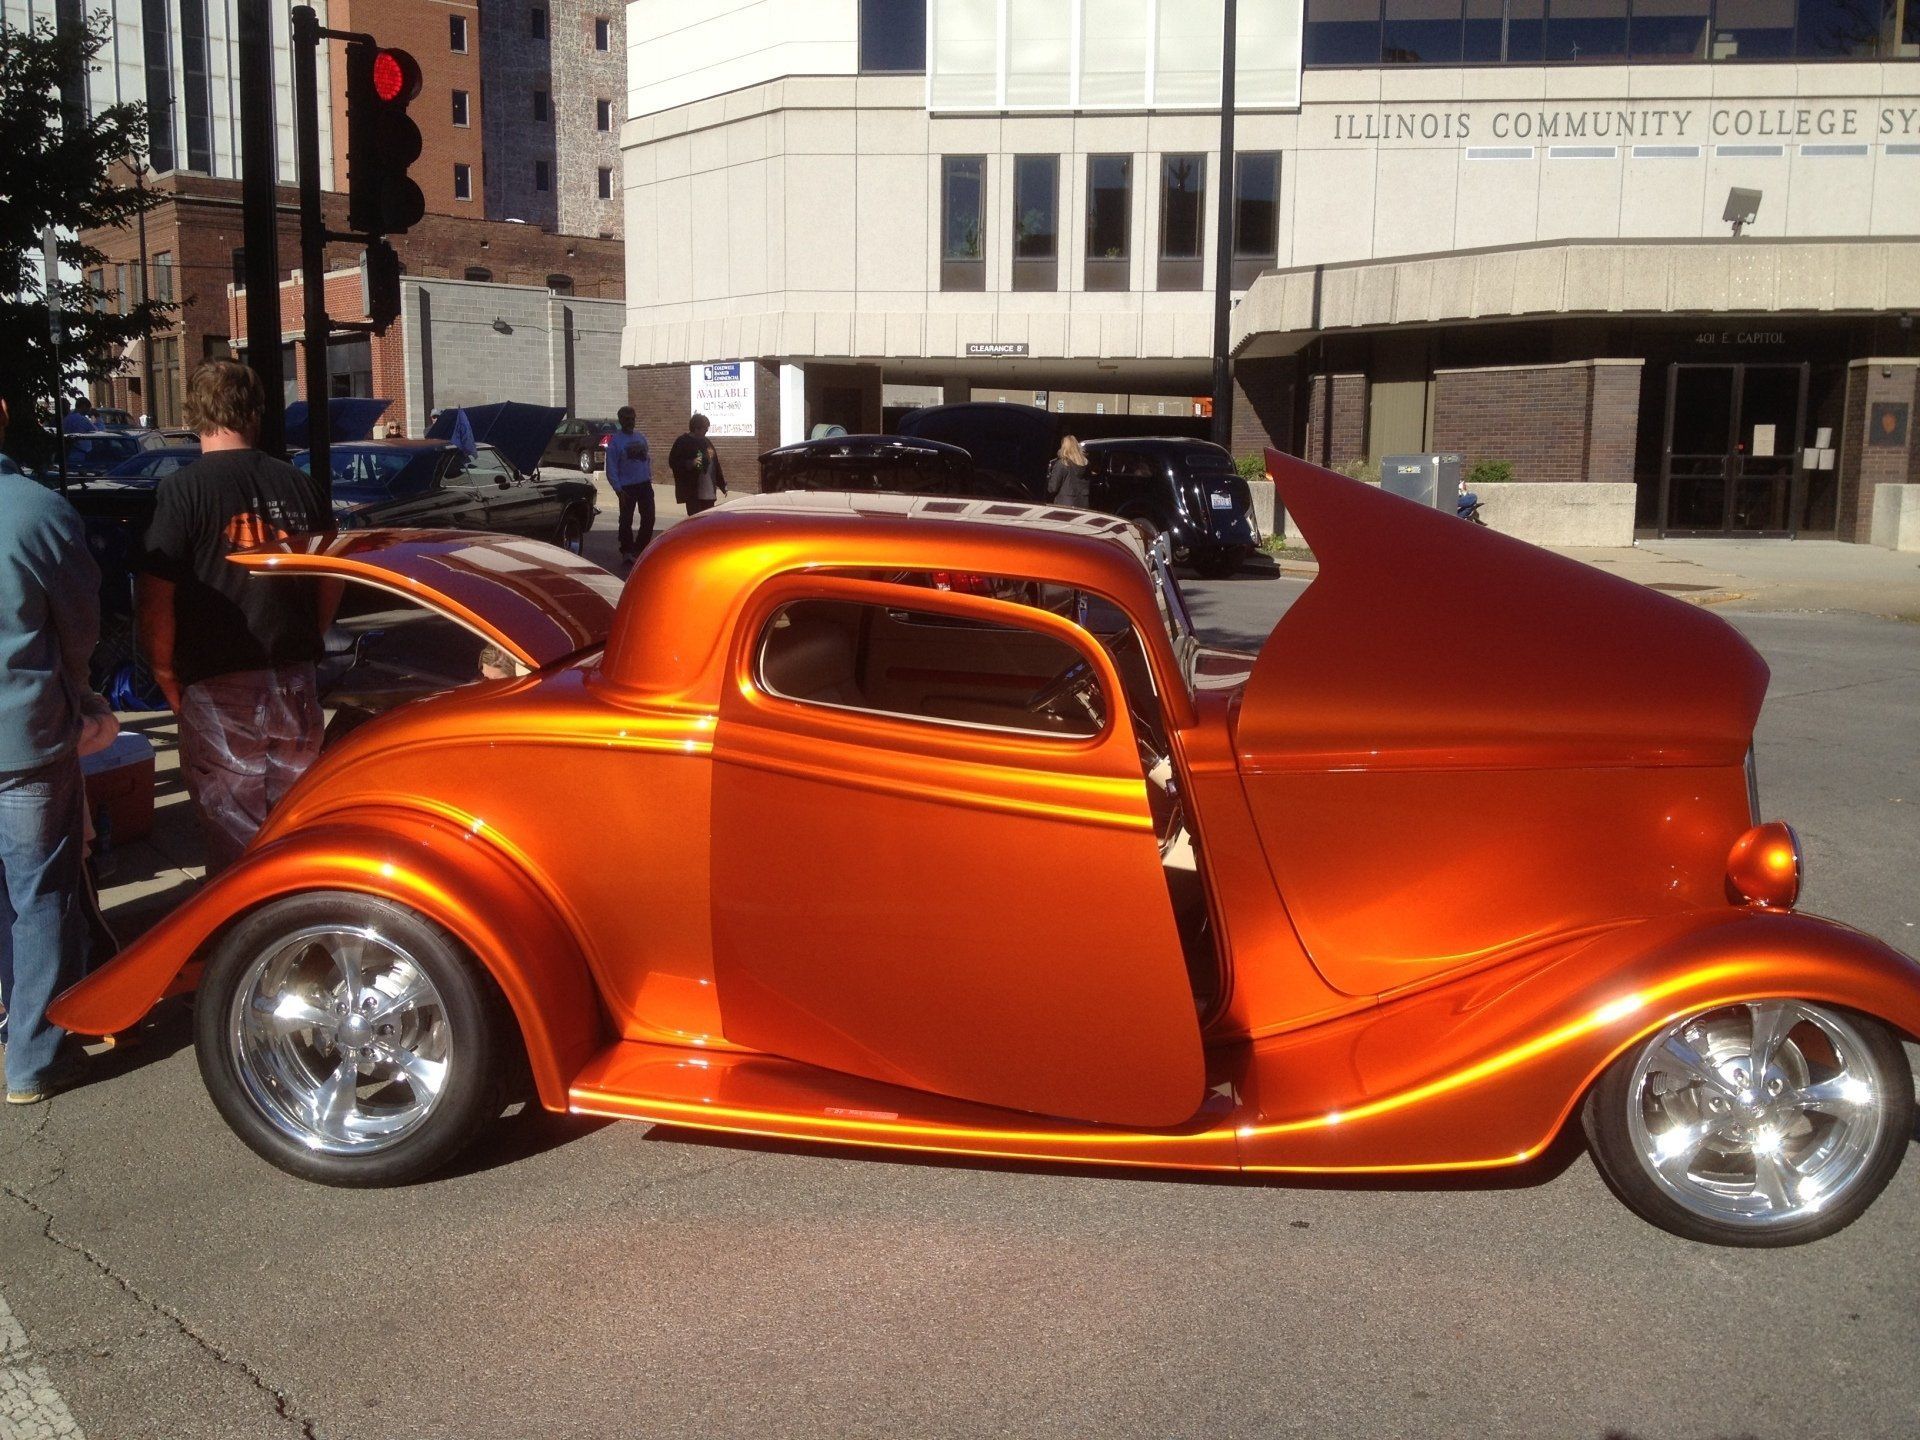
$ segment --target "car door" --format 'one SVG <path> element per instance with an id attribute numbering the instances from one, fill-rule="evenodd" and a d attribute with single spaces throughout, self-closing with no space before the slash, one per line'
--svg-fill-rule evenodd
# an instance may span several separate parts
<path id="1" fill-rule="evenodd" d="M 551 484 L 521 476 L 509 462 L 492 447 L 482 446 L 476 452 L 472 469 L 477 485 L 486 493 L 489 529 L 536 538 L 551 538 L 558 530 L 562 509 Z"/>
<path id="2" fill-rule="evenodd" d="M 1199 1027 L 1155 839 L 1134 734 L 1111 658 L 1076 626 L 1053 613 L 989 598 L 840 577 L 784 576 L 765 587 L 743 614 L 716 725 L 712 803 L 714 976 L 727 1039 L 840 1072 L 1015 1110 L 1138 1127 L 1176 1125 L 1197 1111 L 1204 1089 Z M 1020 717 L 1034 688 L 1079 663 L 1101 696 L 1097 723 L 1022 725 Z M 918 662 L 895 646 L 888 655 L 892 693 L 877 686 L 868 648 L 874 626 L 907 622 L 945 631 Z M 897 695 L 935 690 L 944 698 L 939 714 L 899 713 Z M 968 661 L 958 644 L 958 626 L 1005 633 Z"/>

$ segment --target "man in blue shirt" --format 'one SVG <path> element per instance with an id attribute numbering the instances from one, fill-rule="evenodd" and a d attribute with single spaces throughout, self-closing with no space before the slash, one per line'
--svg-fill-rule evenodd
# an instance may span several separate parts
<path id="1" fill-rule="evenodd" d="M 646 437 L 635 429 L 636 414 L 631 406 L 617 410 L 617 428 L 606 440 L 606 475 L 619 500 L 619 546 L 624 559 L 629 566 L 653 539 L 656 522 L 656 514 L 649 449 Z M 637 509 L 641 522 L 637 540 L 632 526 Z"/>
<path id="2" fill-rule="evenodd" d="M 87 548 L 81 520 L 64 498 L 23 476 L 12 462 L 0 454 L 0 880 L 0 989 L 6 1009 L 6 1097 L 9 1104 L 35 1104 L 71 1078 L 57 1062 L 63 1033 L 44 1018 L 48 1002 L 82 975 L 88 931 L 84 896 L 84 795 L 78 748 L 84 701 L 89 692 L 88 663 L 99 632 L 99 571 Z M 4 442 L 7 414 L 0 400 L 0 442 Z"/>

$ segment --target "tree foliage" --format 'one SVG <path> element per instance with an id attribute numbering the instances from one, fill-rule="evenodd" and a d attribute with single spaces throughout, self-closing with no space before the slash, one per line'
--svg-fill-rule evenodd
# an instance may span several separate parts
<path id="1" fill-rule="evenodd" d="M 21 435 L 8 443 L 16 455 L 33 449 L 35 403 L 52 404 L 56 378 L 49 323 L 49 299 L 60 312 L 64 330 L 61 380 L 68 385 L 114 373 L 127 344 L 163 324 L 170 305 L 128 297 L 123 315 L 104 292 L 84 279 L 88 271 L 105 263 L 103 252 L 79 239 L 83 231 L 128 225 L 157 198 L 127 182 L 125 162 L 145 159 L 146 106 L 126 103 L 70 112 L 61 99 L 62 83 L 96 70 L 95 58 L 109 40 L 109 16 L 97 12 L 82 25 L 59 31 L 45 19 L 26 29 L 0 24 L 0 385 Z M 41 261 L 43 229 L 50 226 L 58 232 L 58 259 L 83 277 L 56 281 L 51 298 L 46 292 Z"/>

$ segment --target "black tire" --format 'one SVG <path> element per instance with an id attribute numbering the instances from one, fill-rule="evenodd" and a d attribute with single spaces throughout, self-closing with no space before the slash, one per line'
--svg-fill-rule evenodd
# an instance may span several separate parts
<path id="1" fill-rule="evenodd" d="M 1582 1122 L 1595 1163 L 1605 1183 L 1621 1201 L 1651 1224 L 1688 1239 L 1722 1246 L 1768 1248 L 1801 1244 L 1828 1236 L 1848 1226 L 1870 1207 L 1897 1171 L 1914 1134 L 1915 1103 L 1910 1066 L 1900 1039 L 1881 1022 L 1862 1014 L 1830 1007 L 1857 1035 L 1876 1075 L 1877 1103 L 1881 1120 L 1876 1139 L 1847 1183 L 1802 1219 L 1765 1223 L 1728 1223 L 1700 1214 L 1673 1197 L 1654 1179 L 1633 1138 L 1629 1107 L 1637 1103 L 1633 1082 L 1640 1056 L 1671 1032 L 1666 1029 L 1620 1056 L 1589 1091 L 1582 1109 Z"/>
<path id="2" fill-rule="evenodd" d="M 589 518 L 583 510 L 576 508 L 565 513 L 554 537 L 554 543 L 576 555 L 583 555 L 585 538 L 589 525 Z"/>
<path id="3" fill-rule="evenodd" d="M 346 892 L 318 891 L 274 901 L 245 916 L 219 939 L 203 971 L 195 1013 L 195 1045 L 201 1074 L 217 1110 L 244 1143 L 275 1166 L 303 1179 L 345 1188 L 402 1185 L 445 1167 L 502 1108 L 518 1050 L 510 1012 L 493 981 L 448 932 L 406 908 L 382 899 Z M 299 951 L 288 944 L 295 936 L 331 928 L 372 932 L 396 947 L 431 983 L 446 1035 L 444 1078 L 433 1102 L 413 1126 L 365 1153 L 330 1153 L 289 1133 L 290 1119 L 276 1116 L 255 1093 L 261 1071 L 237 1039 L 236 999 L 244 986 L 252 994 L 254 975 L 276 955 Z M 383 1093 L 382 1082 L 368 1079 L 355 1088 L 374 1090 L 373 1100 Z M 294 1041 L 307 1055 L 321 1056 L 314 1044 Z"/>
<path id="4" fill-rule="evenodd" d="M 579 470 L 583 475 L 591 476 L 595 473 L 597 466 L 593 447 L 589 445 L 583 445 L 578 454 L 576 463 Z"/>

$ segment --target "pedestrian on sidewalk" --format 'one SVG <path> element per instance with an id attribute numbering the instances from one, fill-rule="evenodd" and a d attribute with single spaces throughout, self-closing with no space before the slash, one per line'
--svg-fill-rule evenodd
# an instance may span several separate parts
<path id="1" fill-rule="evenodd" d="M 667 461 L 674 476 L 676 500 L 683 504 L 689 517 L 711 508 L 716 503 L 718 494 L 727 493 L 728 489 L 717 452 L 707 436 L 711 424 L 707 416 L 695 412 L 690 419 L 688 431 L 675 440 Z"/>
<path id="2" fill-rule="evenodd" d="M 1047 479 L 1047 499 L 1054 505 L 1084 509 L 1090 507 L 1089 464 L 1086 454 L 1075 436 L 1069 434 L 1062 437 L 1056 456 L 1050 467 Z"/>
<path id="3" fill-rule="evenodd" d="M 619 504 L 618 540 L 623 560 L 630 565 L 652 540 L 655 531 L 656 513 L 652 470 L 647 437 L 635 429 L 636 416 L 632 406 L 622 406 L 617 412 L 617 429 L 606 442 L 606 471 L 609 484 L 614 488 Z M 632 525 L 637 510 L 641 523 L 637 539 Z"/>
<path id="4" fill-rule="evenodd" d="M 88 663 L 99 633 L 99 572 L 88 550 L 82 521 L 64 497 L 26 478 L 6 455 L 0 454 L 0 694 L 0 947 L 0 1003 L 4 1008 L 6 1098 L 9 1104 L 34 1104 L 71 1081 L 80 1054 L 44 1016 L 49 1002 L 84 972 L 88 941 L 84 877 L 84 792 L 77 747 L 90 694 Z M 0 399 L 0 442 L 4 442 L 8 411 Z"/>
<path id="5" fill-rule="evenodd" d="M 339 581 L 253 578 L 226 559 L 233 551 L 330 528 L 327 505 L 316 483 L 296 468 L 255 449 L 265 399 L 256 373 L 235 361 L 213 361 L 199 366 L 187 382 L 186 420 L 201 437 L 202 457 L 160 481 L 153 518 L 136 561 L 138 623 L 142 647 L 156 681 L 179 719 L 181 771 L 207 843 L 209 875 L 235 860 L 273 807 L 318 755 L 324 727 L 314 668 L 342 588 Z"/>

